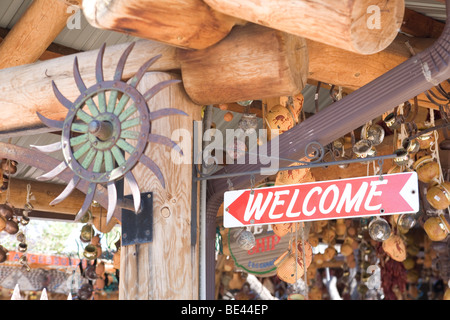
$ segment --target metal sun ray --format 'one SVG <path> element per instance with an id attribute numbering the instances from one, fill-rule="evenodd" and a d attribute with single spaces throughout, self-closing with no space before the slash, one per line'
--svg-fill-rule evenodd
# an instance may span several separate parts
<path id="1" fill-rule="evenodd" d="M 122 153 L 135 153 L 134 146 L 128 143 L 125 139 L 138 140 L 142 138 L 138 131 L 126 130 L 142 124 L 140 117 L 128 119 L 133 113 L 145 111 L 149 122 L 165 117 L 175 115 L 188 115 L 184 112 L 174 108 L 164 108 L 156 111 L 150 112 L 146 103 L 159 92 L 173 84 L 181 82 L 181 80 L 171 80 L 163 81 L 155 85 L 143 94 L 139 94 L 145 104 L 145 109 L 134 102 L 131 106 L 125 108 L 131 96 L 125 93 L 118 99 L 119 91 L 113 87 L 104 89 L 103 85 L 112 82 L 105 82 L 103 71 L 103 58 L 106 46 L 104 43 L 99 50 L 95 65 L 95 76 L 98 88 L 103 87 L 94 92 L 97 96 L 98 105 L 93 101 L 92 96 L 86 97 L 86 91 L 94 88 L 87 88 L 82 78 L 77 57 L 74 58 L 73 69 L 75 83 L 80 93 L 81 102 L 85 104 L 89 110 L 89 114 L 81 109 L 83 105 L 75 105 L 61 93 L 54 81 L 52 81 L 53 92 L 60 103 L 72 113 L 71 119 L 62 121 L 48 119 L 37 111 L 37 115 L 42 122 L 49 127 L 63 130 L 62 141 L 43 146 L 31 145 L 31 147 L 45 153 L 66 150 L 65 161 L 50 171 L 38 177 L 37 180 L 49 180 L 56 177 L 68 168 L 74 171 L 74 175 L 64 190 L 50 204 L 55 205 L 66 199 L 83 179 L 90 181 L 84 202 L 75 217 L 75 221 L 79 221 L 89 209 L 95 196 L 97 185 L 104 183 L 94 180 L 90 180 L 78 173 L 82 170 L 92 170 L 87 172 L 93 174 L 102 174 L 101 170 L 104 166 L 105 171 L 115 177 L 105 182 L 108 194 L 107 219 L 108 224 L 117 209 L 118 198 L 115 180 L 121 178 L 126 180 L 130 188 L 133 199 L 133 206 L 136 213 L 140 212 L 141 200 L 141 195 L 138 183 L 131 170 L 135 164 L 125 167 L 128 163 Z M 99 120 L 105 114 L 114 115 L 120 123 L 120 136 L 111 147 L 105 150 L 95 150 L 90 144 L 89 127 L 99 116 Z M 163 145 L 173 149 L 183 155 L 183 151 L 177 143 L 164 136 L 148 132 L 141 135 L 145 138 L 144 147 L 140 149 L 140 154 L 134 155 L 135 159 L 147 167 L 159 180 L 163 188 L 165 188 L 165 180 L 162 172 L 158 165 L 144 153 L 147 143 L 154 143 Z M 131 88 L 136 88 L 146 72 L 162 55 L 158 55 L 145 62 L 128 82 L 123 82 L 122 77 L 126 62 L 135 44 L 133 41 L 124 51 L 120 57 L 113 77 L 114 83 L 118 83 Z M 75 159 L 67 158 L 67 143 L 71 147 L 78 146 L 78 150 L 69 152 Z M 117 174 L 117 168 L 114 172 L 114 163 L 123 168 L 128 168 L 121 174 Z M 74 170 L 72 160 L 80 160 L 79 169 Z M 109 101 L 106 102 L 105 90 L 109 90 Z M 68 122 L 70 132 L 64 131 Z M 73 137 L 71 132 L 79 134 Z"/>

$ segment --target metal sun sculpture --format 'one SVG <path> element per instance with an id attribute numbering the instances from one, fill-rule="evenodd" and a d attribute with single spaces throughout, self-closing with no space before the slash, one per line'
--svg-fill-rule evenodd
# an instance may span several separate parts
<path id="1" fill-rule="evenodd" d="M 149 143 L 158 143 L 174 149 L 183 154 L 181 148 L 173 141 L 166 137 L 151 133 L 151 122 L 162 117 L 173 115 L 188 115 L 182 111 L 172 108 L 164 108 L 150 113 L 146 102 L 163 89 L 181 80 L 169 80 L 160 82 L 142 94 L 136 88 L 147 70 L 161 55 L 156 56 L 144 63 L 130 80 L 126 82 L 121 80 L 125 63 L 134 45 L 132 42 L 123 53 L 116 68 L 113 81 L 105 81 L 102 68 L 105 45 L 100 48 L 96 62 L 96 84 L 87 88 L 80 75 L 77 57 L 74 58 L 73 73 L 76 84 L 81 94 L 73 103 L 63 96 L 52 80 L 54 95 L 68 111 L 64 121 L 48 119 L 37 112 L 38 118 L 49 127 L 62 129 L 61 141 L 49 145 L 41 146 L 32 145 L 31 147 L 46 153 L 62 150 L 64 161 L 52 170 L 38 177 L 39 180 L 49 180 L 56 177 L 68 167 L 72 170 L 73 176 L 64 190 L 49 204 L 54 205 L 64 200 L 77 186 L 82 179 L 89 183 L 85 201 L 75 218 L 76 222 L 86 213 L 93 201 L 97 184 L 106 185 L 108 193 L 107 221 L 109 222 L 117 204 L 117 190 L 114 182 L 124 177 L 132 193 L 135 213 L 140 212 L 141 196 L 138 184 L 131 170 L 140 162 L 150 169 L 160 181 L 161 185 L 165 187 L 164 177 L 158 165 L 143 153 Z"/>

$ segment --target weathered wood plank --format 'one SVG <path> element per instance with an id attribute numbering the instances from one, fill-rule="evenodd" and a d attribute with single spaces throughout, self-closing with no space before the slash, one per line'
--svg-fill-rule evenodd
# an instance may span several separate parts
<path id="1" fill-rule="evenodd" d="M 145 154 L 161 168 L 165 181 L 165 190 L 161 185 L 159 181 L 149 169 L 141 164 L 137 165 L 133 171 L 142 192 L 153 191 L 153 242 L 136 245 L 123 246 L 121 250 L 121 264 L 120 299 L 127 300 L 156 299 L 198 299 L 198 240 L 196 246 L 191 246 L 191 209 L 192 168 L 191 164 L 192 150 L 191 143 L 192 139 L 193 121 L 201 119 L 201 108 L 190 101 L 184 92 L 182 86 L 178 84 L 163 90 L 149 101 L 150 110 L 154 111 L 162 108 L 173 107 L 186 112 L 190 116 L 169 116 L 152 122 L 152 132 L 171 138 L 176 142 L 181 139 L 185 160 L 190 161 L 186 164 L 177 164 L 177 159 L 168 147 L 157 144 L 150 144 Z M 163 73 L 148 73 L 139 85 L 142 91 L 161 81 L 171 79 L 170 75 Z M 182 138 L 174 131 L 179 129 L 186 134 Z M 184 159 L 178 157 L 178 162 Z M 125 187 L 125 193 L 130 191 Z"/>

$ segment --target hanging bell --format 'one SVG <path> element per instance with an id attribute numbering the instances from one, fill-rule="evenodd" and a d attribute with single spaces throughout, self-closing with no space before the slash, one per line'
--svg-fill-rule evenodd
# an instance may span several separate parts
<path id="1" fill-rule="evenodd" d="M 83 255 L 86 259 L 91 260 L 92 260 L 96 259 L 98 254 L 97 247 L 91 244 L 90 244 L 86 246 L 84 250 Z"/>
<path id="2" fill-rule="evenodd" d="M 11 219 L 6 221 L 6 225 L 4 230 L 8 233 L 14 235 L 12 234 L 16 234 L 19 230 L 19 227 L 17 222 L 15 220 Z"/>
<path id="3" fill-rule="evenodd" d="M 402 148 L 399 149 L 398 149 L 394 152 L 397 156 L 394 159 L 394 163 L 398 165 L 399 166 L 403 166 L 408 164 L 410 158 L 408 153 L 406 149 Z"/>
<path id="4" fill-rule="evenodd" d="M 81 228 L 80 239 L 81 241 L 86 243 L 90 242 L 94 234 L 94 230 L 92 225 L 90 224 L 86 224 Z"/>
<path id="5" fill-rule="evenodd" d="M 91 221 L 92 219 L 92 212 L 90 210 L 86 210 L 88 211 L 81 217 L 80 222 L 83 223 L 87 223 Z"/>
<path id="6" fill-rule="evenodd" d="M 388 222 L 384 219 L 377 217 L 376 217 L 372 220 L 371 220 L 368 226 L 368 231 L 371 238 L 376 241 L 383 241 L 388 239 L 391 233 L 391 228 Z"/>
<path id="7" fill-rule="evenodd" d="M 256 118 L 256 114 L 250 114 L 247 113 L 243 114 L 239 122 L 238 123 L 238 127 L 243 130 L 246 135 L 256 133 L 256 130 L 258 126 L 258 119 Z"/>
<path id="8" fill-rule="evenodd" d="M 411 140 L 407 138 L 405 138 L 402 142 L 402 147 L 407 150 L 408 153 L 417 153 L 420 149 L 420 145 L 416 139 Z"/>
<path id="9" fill-rule="evenodd" d="M 396 121 L 396 117 L 394 113 L 390 113 L 384 118 L 384 122 L 387 127 L 391 130 L 394 130 L 398 128 L 398 125 Z"/>
<path id="10" fill-rule="evenodd" d="M 89 283 L 84 283 L 80 288 L 78 291 L 78 296 L 80 300 L 88 300 L 92 295 L 94 290 L 92 285 Z"/>
<path id="11" fill-rule="evenodd" d="M 21 231 L 17 234 L 16 239 L 17 241 L 22 242 L 26 242 L 26 238 L 25 234 Z"/>
<path id="12" fill-rule="evenodd" d="M 398 219 L 397 223 L 397 227 L 400 232 L 404 234 L 405 233 L 406 233 L 412 228 L 415 226 L 416 222 L 415 216 L 412 214 L 402 214 Z"/>
<path id="13" fill-rule="evenodd" d="M 360 158 L 364 158 L 374 156 L 376 152 L 375 148 L 373 146 L 371 141 L 367 139 L 362 139 L 355 143 L 353 147 L 353 152 Z"/>
<path id="14" fill-rule="evenodd" d="M 19 221 L 20 224 L 24 226 L 28 225 L 30 221 L 30 218 L 27 216 L 22 216 L 22 217 Z"/>
<path id="15" fill-rule="evenodd" d="M 22 253 L 26 252 L 28 247 L 26 243 L 22 242 L 20 243 L 19 243 L 18 247 L 18 251 Z"/>
<path id="16" fill-rule="evenodd" d="M 363 127 L 361 131 L 361 137 L 364 139 L 370 140 L 371 141 L 373 146 L 376 146 L 382 143 L 384 139 L 385 135 L 384 129 L 379 125 L 378 124 L 374 124 L 370 125 L 368 124 L 364 126 Z"/>

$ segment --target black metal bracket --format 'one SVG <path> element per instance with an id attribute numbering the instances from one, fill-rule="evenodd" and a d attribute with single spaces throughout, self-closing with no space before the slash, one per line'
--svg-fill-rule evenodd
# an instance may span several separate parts
<path id="1" fill-rule="evenodd" d="M 125 209 L 122 209 L 122 240 L 121 244 L 125 246 L 128 245 L 140 244 L 152 242 L 153 236 L 153 192 L 148 192 L 146 193 L 141 193 L 141 209 L 139 213 Z M 132 195 L 124 197 L 127 198 L 132 199 Z"/>

